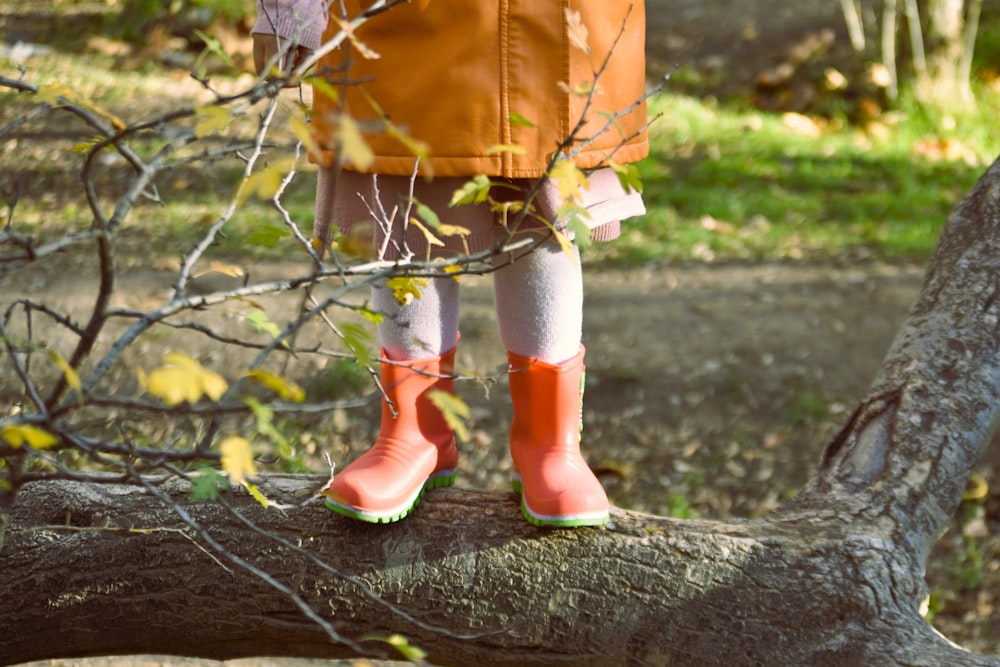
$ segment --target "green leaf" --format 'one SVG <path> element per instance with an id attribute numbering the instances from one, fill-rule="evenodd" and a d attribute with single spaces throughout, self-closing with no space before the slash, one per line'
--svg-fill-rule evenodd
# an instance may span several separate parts
<path id="1" fill-rule="evenodd" d="M 572 233 L 576 245 L 582 250 L 588 248 L 592 243 L 589 227 L 581 215 L 572 214 L 567 217 L 566 231 Z"/>
<path id="2" fill-rule="evenodd" d="M 231 67 L 234 66 L 233 61 L 218 38 L 213 37 L 196 28 L 192 32 L 204 42 L 206 51 L 217 56 L 227 65 Z"/>
<path id="3" fill-rule="evenodd" d="M 467 204 L 478 204 L 486 201 L 493 185 L 489 178 L 483 174 L 478 174 L 464 184 L 453 193 L 449 206 L 450 207 Z"/>
<path id="4" fill-rule="evenodd" d="M 229 484 L 228 478 L 217 470 L 206 467 L 202 467 L 191 478 L 190 500 L 193 502 L 206 501 L 213 501 L 218 498 L 220 488 L 228 488 Z"/>
<path id="5" fill-rule="evenodd" d="M 413 200 L 415 205 L 417 215 L 429 226 L 436 229 L 441 226 L 440 218 L 432 208 L 417 200 Z"/>
<path id="6" fill-rule="evenodd" d="M 621 185 L 626 192 L 633 191 L 641 193 L 643 190 L 643 186 L 640 173 L 638 167 L 634 164 L 622 164 L 609 160 L 608 165 L 616 174 Z"/>
<path id="7" fill-rule="evenodd" d="M 533 128 L 536 127 L 534 123 L 522 115 L 516 112 L 510 112 L 508 119 L 512 126 L 517 126 Z"/>
<path id="8" fill-rule="evenodd" d="M 368 348 L 368 344 L 371 339 L 371 334 L 359 325 L 349 324 L 344 324 L 340 326 L 340 331 L 344 342 L 352 352 L 358 364 L 364 366 L 369 364 L 372 360 L 372 356 Z"/>
<path id="9" fill-rule="evenodd" d="M 314 94 L 320 94 L 330 100 L 335 102 L 339 100 L 339 93 L 335 87 L 328 81 L 321 77 L 310 76 L 303 79 L 303 82 L 312 86 L 314 90 Z"/>
<path id="10" fill-rule="evenodd" d="M 243 316 L 256 330 L 269 335 L 273 338 L 278 338 L 281 334 L 281 329 L 273 322 L 269 318 L 266 313 L 260 310 L 251 310 Z M 282 345 L 287 348 L 288 344 L 283 341 Z"/>
<path id="11" fill-rule="evenodd" d="M 290 235 L 286 227 L 280 225 L 262 224 L 254 228 L 245 238 L 245 242 L 249 245 L 272 248 L 280 241 Z"/>
<path id="12" fill-rule="evenodd" d="M 607 120 L 609 124 L 617 130 L 619 134 L 623 134 L 623 129 L 620 124 L 615 114 L 610 112 L 601 111 L 597 111 L 596 113 Z"/>
<path id="13" fill-rule="evenodd" d="M 377 326 L 383 322 L 385 318 L 385 314 L 377 311 L 371 310 L 367 308 L 363 308 L 356 311 L 368 321 Z"/>
<path id="14" fill-rule="evenodd" d="M 274 411 L 269 407 L 261 403 L 252 397 L 247 397 L 244 401 L 251 409 L 254 413 L 256 421 L 258 433 L 268 438 L 278 446 L 279 452 L 287 453 L 291 451 L 290 445 L 287 439 L 274 425 L 273 420 Z"/>

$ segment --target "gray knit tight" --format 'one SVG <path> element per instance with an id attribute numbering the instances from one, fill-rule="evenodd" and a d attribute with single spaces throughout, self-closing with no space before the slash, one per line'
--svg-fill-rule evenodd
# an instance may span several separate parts
<path id="1" fill-rule="evenodd" d="M 519 355 L 556 364 L 577 355 L 581 341 L 583 289 L 579 254 L 574 245 L 572 254 L 567 254 L 553 239 L 548 239 L 532 252 L 513 258 L 508 255 L 497 259 L 498 268 L 494 274 L 494 290 L 500 336 L 506 349 Z M 421 297 L 404 306 L 398 303 L 389 289 L 375 286 L 372 291 L 373 307 L 387 316 L 378 328 L 380 341 L 388 356 L 396 360 L 425 358 L 442 355 L 458 342 L 459 284 L 451 278 L 435 278 L 422 291 Z"/>

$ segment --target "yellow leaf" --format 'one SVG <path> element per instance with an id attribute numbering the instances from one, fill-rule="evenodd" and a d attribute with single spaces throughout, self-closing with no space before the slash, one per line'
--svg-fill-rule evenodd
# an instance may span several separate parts
<path id="1" fill-rule="evenodd" d="M 404 306 L 421 297 L 421 287 L 426 287 L 429 283 L 429 279 L 425 278 L 408 276 L 401 276 L 390 279 L 385 286 L 393 290 L 393 294 L 399 304 Z"/>
<path id="2" fill-rule="evenodd" d="M 471 230 L 462 226 L 446 224 L 441 224 L 437 230 L 442 236 L 459 236 L 463 237 L 471 235 Z"/>
<path id="3" fill-rule="evenodd" d="M 39 87 L 35 94 L 37 99 L 41 102 L 47 103 L 54 106 L 63 106 L 65 102 L 73 97 L 72 93 L 68 87 L 63 86 L 60 82 L 56 81 Z"/>
<path id="4" fill-rule="evenodd" d="M 120 131 L 127 127 L 126 123 L 113 114 L 99 107 L 91 101 L 82 98 L 70 88 L 58 82 L 54 82 L 39 88 L 36 93 L 37 99 L 56 107 L 65 106 L 71 104 L 85 108 L 109 120 L 113 128 Z"/>
<path id="5" fill-rule="evenodd" d="M 981 500 L 987 496 L 989 491 L 988 484 L 982 476 L 976 473 L 973 473 L 967 483 L 967 487 L 962 497 L 962 501 L 976 501 Z"/>
<path id="6" fill-rule="evenodd" d="M 200 376 L 200 383 L 202 391 L 212 400 L 216 401 L 220 400 L 228 388 L 226 380 L 216 373 L 207 369 L 202 369 Z"/>
<path id="7" fill-rule="evenodd" d="M 582 197 L 582 190 L 589 189 L 590 185 L 586 175 L 575 163 L 567 159 L 562 159 L 557 161 L 551 170 L 549 176 L 556 185 L 560 200 L 564 203 L 578 203 Z"/>
<path id="8" fill-rule="evenodd" d="M 383 130 L 386 135 L 399 141 L 419 162 L 424 176 L 430 178 L 433 174 L 432 165 L 427 158 L 430 154 L 429 145 L 413 138 L 392 122 L 375 100 L 365 92 L 364 88 L 357 88 L 358 92 L 364 97 L 366 101 L 383 123 Z"/>
<path id="9" fill-rule="evenodd" d="M 259 383 L 277 394 L 282 398 L 288 399 L 297 402 L 303 402 L 305 399 L 305 392 L 303 388 L 295 382 L 269 371 L 262 369 L 255 369 L 247 372 L 247 377 Z"/>
<path id="10" fill-rule="evenodd" d="M 163 400 L 169 406 L 174 406 L 186 401 L 192 403 L 196 402 L 201 395 L 196 376 L 192 373 L 176 367 L 169 366 L 155 369 L 146 376 L 146 389 L 148 393 Z"/>
<path id="11" fill-rule="evenodd" d="M 285 173 L 279 169 L 277 165 L 272 165 L 267 167 L 263 170 L 252 175 L 253 185 L 253 190 L 257 195 L 259 199 L 266 200 L 272 199 L 278 191 Z"/>
<path id="12" fill-rule="evenodd" d="M 244 480 L 243 485 L 254 499 L 265 508 L 269 507 L 270 502 L 266 496 L 261 492 L 257 486 Z"/>
<path id="13" fill-rule="evenodd" d="M 198 139 L 203 138 L 216 131 L 226 129 L 230 125 L 232 120 L 229 110 L 223 107 L 215 105 L 206 105 L 195 109 L 195 115 L 197 120 L 195 128 L 195 134 Z"/>
<path id="14" fill-rule="evenodd" d="M 379 59 L 380 55 L 357 38 L 355 34 L 354 29 L 349 22 L 339 18 L 334 17 L 340 28 L 361 56 L 367 59 Z"/>
<path id="15" fill-rule="evenodd" d="M 577 259 L 577 255 L 575 250 L 573 241 L 564 233 L 558 230 L 555 230 L 553 235 L 559 244 L 562 251 L 575 262 Z"/>
<path id="16" fill-rule="evenodd" d="M 170 352 L 164 355 L 164 366 L 153 370 L 147 374 L 140 374 L 140 380 L 148 393 L 163 400 L 166 404 L 172 406 L 183 402 L 196 403 L 204 394 L 216 401 L 220 399 L 228 388 L 227 382 L 219 374 L 205 368 L 190 356 L 180 352 Z"/>
<path id="17" fill-rule="evenodd" d="M 527 149 L 523 146 L 519 144 L 494 144 L 486 148 L 486 155 L 490 155 L 502 153 L 508 153 L 516 155 L 527 155 Z"/>
<path id="18" fill-rule="evenodd" d="M 418 229 L 423 235 L 429 246 L 444 246 L 445 244 L 438 238 L 423 224 L 416 218 L 412 217 L 410 219 L 410 224 Z"/>
<path id="19" fill-rule="evenodd" d="M 565 10 L 565 15 L 569 40 L 573 46 L 588 54 L 590 53 L 590 48 L 588 44 L 588 31 L 582 20 L 580 12 L 567 7 Z"/>
<path id="20" fill-rule="evenodd" d="M 356 121 L 347 114 L 339 114 L 339 129 L 340 147 L 343 159 L 362 172 L 374 162 L 374 153 L 365 140 Z"/>
<path id="21" fill-rule="evenodd" d="M 278 191 L 285 176 L 295 165 L 295 160 L 292 156 L 270 164 L 262 170 L 251 174 L 241 185 L 238 195 L 238 200 L 241 204 L 250 193 L 254 193 L 262 200 L 272 199 Z"/>
<path id="22" fill-rule="evenodd" d="M 412 137 L 403 131 L 388 119 L 384 119 L 385 127 L 384 129 L 386 134 L 403 144 L 406 149 L 415 157 L 419 160 L 426 176 L 431 177 L 433 174 L 432 164 L 429 160 L 430 154 L 430 148 L 427 144 Z"/>
<path id="23" fill-rule="evenodd" d="M 452 429 L 457 437 L 463 440 L 468 440 L 469 434 L 465 421 L 471 416 L 470 408 L 462 399 L 455 395 L 441 390 L 432 390 L 427 395 L 428 399 L 440 410 L 446 422 Z"/>
<path id="24" fill-rule="evenodd" d="M 584 98 L 589 96 L 594 90 L 600 90 L 600 86 L 595 86 L 595 82 L 587 80 L 578 83 L 574 86 L 570 86 L 568 83 L 560 81 L 557 85 L 561 91 L 569 95 Z"/>
<path id="25" fill-rule="evenodd" d="M 313 86 L 314 94 L 319 94 L 335 102 L 339 100 L 339 93 L 335 87 L 328 81 L 320 77 L 305 77 L 302 82 Z"/>
<path id="26" fill-rule="evenodd" d="M 78 400 L 82 405 L 83 400 L 81 379 L 75 369 L 71 367 L 65 359 L 55 351 L 49 350 L 48 355 L 50 359 L 62 372 L 67 384 L 77 392 Z"/>
<path id="27" fill-rule="evenodd" d="M 376 256 L 376 249 L 373 242 L 373 224 L 369 219 L 352 225 L 345 234 L 341 235 L 334 244 L 334 248 L 350 256 L 366 259 Z"/>
<path id="28" fill-rule="evenodd" d="M 71 149 L 72 152 L 77 153 L 83 153 L 91 151 L 98 144 L 102 141 L 102 137 L 93 137 L 84 140 L 74 145 Z"/>
<path id="29" fill-rule="evenodd" d="M 16 449 L 26 444 L 37 450 L 45 450 L 50 449 L 58 444 L 58 438 L 49 432 L 37 427 L 26 424 L 10 425 L 5 426 L 0 430 L 0 434 L 10 445 Z"/>
<path id="30" fill-rule="evenodd" d="M 297 116 L 292 116 L 290 120 L 290 124 L 293 132 L 298 140 L 300 140 L 310 154 L 314 154 L 318 152 L 319 148 L 316 144 L 311 131 L 310 126 L 305 120 Z"/>
<path id="31" fill-rule="evenodd" d="M 212 261 L 207 270 L 195 274 L 195 277 L 199 277 L 211 273 L 220 273 L 232 277 L 242 277 L 245 275 L 245 271 L 243 267 L 218 261 Z"/>
<path id="32" fill-rule="evenodd" d="M 231 436 L 220 442 L 221 462 L 222 469 L 229 477 L 231 484 L 243 484 L 247 478 L 256 475 L 256 470 L 250 445 L 246 439 L 239 436 Z"/>

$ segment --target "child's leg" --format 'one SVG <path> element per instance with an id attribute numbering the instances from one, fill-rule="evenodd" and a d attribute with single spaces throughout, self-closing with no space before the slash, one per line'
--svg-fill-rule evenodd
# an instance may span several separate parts
<path id="1" fill-rule="evenodd" d="M 413 359 L 423 359 L 442 355 L 456 346 L 458 338 L 459 296 L 459 283 L 451 278 L 431 278 L 427 286 L 422 288 L 420 297 L 414 299 L 407 305 L 401 305 L 391 290 L 383 285 L 372 287 L 372 308 L 385 316 L 377 328 L 380 344 L 388 357 L 396 360 Z"/>
<path id="2" fill-rule="evenodd" d="M 582 316 L 582 275 L 578 251 L 568 255 L 555 241 L 547 240 L 529 254 L 498 270 L 495 275 L 495 288 L 500 334 L 508 351 L 510 391 L 514 412 L 510 436 L 510 446 L 514 464 L 514 490 L 522 494 L 522 511 L 528 520 L 538 525 L 569 527 L 599 525 L 608 521 L 609 503 L 603 488 L 580 454 L 584 350 L 581 344 Z"/>
<path id="3" fill-rule="evenodd" d="M 371 288 L 372 308 L 385 316 L 377 328 L 384 360 L 379 367 L 383 395 L 379 436 L 371 448 L 336 474 L 326 493 L 328 508 L 359 520 L 383 523 L 402 519 L 415 507 L 426 489 L 453 484 L 459 458 L 454 435 L 434 401 L 434 392 L 452 393 L 458 322 L 459 294 L 458 283 L 451 278 L 433 278 L 421 290 L 421 296 L 402 306 L 385 284 Z M 317 197 L 317 237 L 322 238 L 333 219 L 363 219 L 368 213 L 367 206 L 357 204 L 357 197 L 321 197 Z M 379 190 L 384 210 L 389 210 L 408 195 L 410 185 L 407 179 L 383 178 Z M 339 186 L 361 194 L 377 210 L 373 177 L 344 172 Z M 381 248 L 385 233 L 396 231 L 376 223 L 375 248 Z M 390 255 L 400 244 L 389 244 Z M 330 174 L 323 182 L 330 186 Z"/>
<path id="4" fill-rule="evenodd" d="M 326 492 L 328 508 L 356 519 L 382 523 L 401 519 L 412 511 L 425 490 L 454 483 L 458 454 L 453 433 L 433 400 L 433 391 L 453 392 L 454 361 L 457 339 L 458 287 L 452 278 L 432 279 L 419 298 L 404 306 L 400 305 L 388 287 L 373 287 L 373 307 L 386 316 L 378 330 L 384 358 L 380 374 L 383 393 L 380 431 L 375 445 L 336 475 Z"/>
<path id="5" fill-rule="evenodd" d="M 495 273 L 494 284 L 498 322 L 501 339 L 507 350 L 516 354 L 553 363 L 559 363 L 578 355 L 582 332 L 583 283 L 579 253 L 574 244 L 572 254 L 565 252 L 555 240 L 549 239 L 531 252 L 518 257 Z M 545 231 L 525 233 L 540 239 L 549 234 Z M 499 265 L 511 260 L 508 255 L 497 259 Z"/>

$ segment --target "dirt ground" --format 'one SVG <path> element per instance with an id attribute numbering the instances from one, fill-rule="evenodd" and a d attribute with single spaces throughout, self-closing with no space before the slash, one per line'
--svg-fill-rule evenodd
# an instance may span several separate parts
<path id="1" fill-rule="evenodd" d="M 616 505 L 655 513 L 714 518 L 761 516 L 791 496 L 808 479 L 824 447 L 865 392 L 919 288 L 923 267 L 876 264 L 787 264 L 659 265 L 622 271 L 587 266 L 585 332 L 588 372 L 585 405 L 585 451 Z M 726 76 L 716 79 L 735 89 L 749 84 L 757 72 L 782 56 L 790 37 L 827 26 L 843 38 L 842 22 L 836 2 L 662 0 L 649 2 L 649 71 L 657 73 L 683 63 Z M 935 549 L 928 576 L 943 605 L 934 622 L 948 637 L 973 650 L 1000 655 L 1000 613 L 995 608 L 1000 586 L 997 533 L 999 496 L 988 497 L 984 517 L 954 527 Z M 460 485 L 507 489 L 510 465 L 502 442 L 510 407 L 503 384 L 489 389 L 469 381 L 460 389 L 473 408 L 473 438 L 465 447 Z M 464 282 L 460 368 L 487 375 L 503 366 L 503 352 L 496 333 L 489 280 L 481 277 Z M 88 284 L 59 263 L 23 274 L 16 285 L 0 283 L 0 290 L 52 291 L 63 299 L 86 298 Z M 122 291 L 139 299 L 162 294 L 171 281 L 171 274 L 141 265 L 124 273 Z M 133 665 L 205 667 L 216 662 L 147 657 L 130 660 Z M 995 450 L 979 471 L 989 483 L 997 479 Z M 298 661 L 231 662 L 234 667 L 305 664 Z M 75 660 L 34 664 L 100 667 L 104 662 Z M 282 274 L 287 266 L 255 267 L 257 272 Z M 981 579 L 970 586 L 969 568 L 976 564 Z"/>

